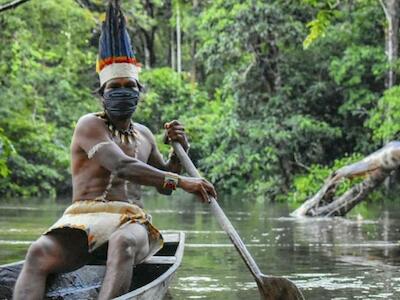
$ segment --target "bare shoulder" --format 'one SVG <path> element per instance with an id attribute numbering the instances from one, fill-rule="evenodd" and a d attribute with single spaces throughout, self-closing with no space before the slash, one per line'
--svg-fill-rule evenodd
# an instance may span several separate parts
<path id="1" fill-rule="evenodd" d="M 79 119 L 75 128 L 75 132 L 85 135 L 90 133 L 101 132 L 105 130 L 105 122 L 94 113 L 90 113 L 83 116 Z"/>
<path id="2" fill-rule="evenodd" d="M 104 124 L 104 121 L 95 114 L 97 113 L 89 113 L 80 117 L 77 123 L 76 128 L 91 126 L 95 126 L 100 124 Z"/>
<path id="3" fill-rule="evenodd" d="M 99 117 L 96 113 L 91 113 L 83 116 L 79 119 L 76 125 L 72 141 L 71 147 L 74 149 L 83 149 L 87 153 L 93 147 L 97 144 L 101 142 L 110 142 L 111 140 L 104 120 Z"/>
<path id="4" fill-rule="evenodd" d="M 142 124 L 136 123 L 134 123 L 135 129 L 142 135 L 151 143 L 153 144 L 155 143 L 155 139 L 153 134 L 149 128 Z"/>

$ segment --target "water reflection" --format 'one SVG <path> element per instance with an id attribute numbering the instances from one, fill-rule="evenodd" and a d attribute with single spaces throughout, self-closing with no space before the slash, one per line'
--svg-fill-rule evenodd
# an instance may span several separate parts
<path id="1" fill-rule="evenodd" d="M 348 219 L 338 218 L 295 219 L 288 216 L 291 210 L 285 205 L 262 204 L 231 199 L 220 204 L 238 231 L 264 273 L 274 275 L 284 276 L 294 281 L 303 291 L 306 299 L 400 299 L 400 243 L 400 230 L 397 226 L 400 220 L 400 203 L 394 202 L 383 205 L 367 205 L 359 207 Z M 183 263 L 171 288 L 169 299 L 259 299 L 256 284 L 225 234 L 220 228 L 208 210 L 207 205 L 202 205 L 181 193 L 172 198 L 149 196 L 145 202 L 146 209 L 151 213 L 156 226 L 169 232 L 183 230 L 186 234 L 186 245 Z M 30 243 L 60 216 L 67 203 L 56 204 L 51 202 L 44 204 L 31 202 L 27 205 L 14 203 L 2 206 L 0 212 L 0 264 L 21 259 Z"/>

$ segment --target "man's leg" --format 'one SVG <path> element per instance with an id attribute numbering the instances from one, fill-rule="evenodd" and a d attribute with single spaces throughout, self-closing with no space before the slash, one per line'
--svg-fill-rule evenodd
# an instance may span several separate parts
<path id="1" fill-rule="evenodd" d="M 144 258 L 148 254 L 149 246 L 148 233 L 144 225 L 133 223 L 125 226 L 117 231 L 110 237 L 108 249 L 107 268 L 106 273 L 98 300 L 104 300 L 113 298 L 127 292 L 130 286 L 132 275 L 132 269 L 134 264 Z"/>
<path id="2" fill-rule="evenodd" d="M 24 265 L 15 285 L 13 298 L 14 300 L 43 299 L 45 290 L 46 279 L 49 274 L 61 272 L 68 272 L 78 268 L 85 264 L 89 256 L 88 252 L 87 239 L 86 234 L 80 230 L 73 230 L 66 229 L 61 232 L 57 231 L 42 236 L 35 242 L 31 245 L 26 256 Z"/>

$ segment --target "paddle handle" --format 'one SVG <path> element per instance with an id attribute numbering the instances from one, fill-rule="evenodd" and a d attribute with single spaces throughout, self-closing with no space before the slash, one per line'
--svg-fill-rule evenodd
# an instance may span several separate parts
<path id="1" fill-rule="evenodd" d="M 220 225 L 227 234 L 244 261 L 246 265 L 256 280 L 260 280 L 261 272 L 256 263 L 238 234 L 229 220 L 226 216 L 216 200 L 209 194 L 210 206 L 211 210 L 214 215 L 218 221 Z M 172 142 L 172 146 L 175 152 L 179 158 L 183 166 L 189 175 L 193 177 L 202 177 L 187 154 L 184 150 L 182 146 L 177 142 Z"/>

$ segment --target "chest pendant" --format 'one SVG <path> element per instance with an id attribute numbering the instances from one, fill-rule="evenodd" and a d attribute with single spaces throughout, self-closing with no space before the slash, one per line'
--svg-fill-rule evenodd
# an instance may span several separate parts
<path id="1" fill-rule="evenodd" d="M 118 129 L 113 125 L 107 117 L 105 113 L 106 112 L 98 112 L 100 113 L 96 113 L 96 116 L 100 118 L 104 121 L 106 126 L 113 137 L 119 139 L 120 143 L 123 145 L 133 145 L 134 150 L 133 153 L 134 153 L 133 158 L 137 158 L 139 142 L 139 135 L 138 131 L 134 128 L 134 126 L 133 122 L 130 122 L 128 129 L 124 130 Z"/>
<path id="2" fill-rule="evenodd" d="M 122 145 L 133 145 L 134 147 L 134 155 L 135 159 L 137 157 L 139 141 L 138 138 L 139 138 L 139 134 L 135 128 L 134 127 L 133 123 L 131 122 L 128 129 L 126 130 L 119 130 L 114 127 L 111 123 L 108 123 L 107 126 L 112 136 L 118 139 Z"/>

